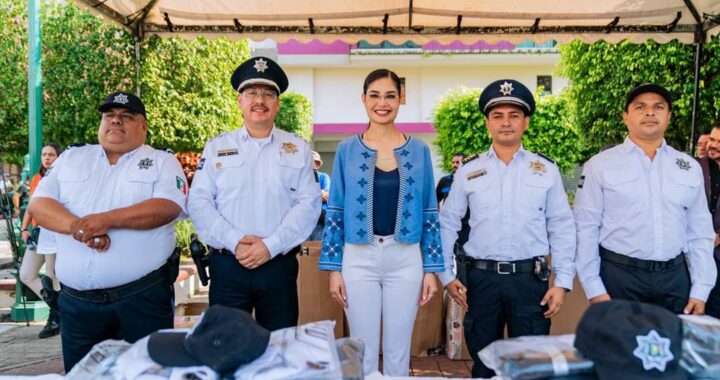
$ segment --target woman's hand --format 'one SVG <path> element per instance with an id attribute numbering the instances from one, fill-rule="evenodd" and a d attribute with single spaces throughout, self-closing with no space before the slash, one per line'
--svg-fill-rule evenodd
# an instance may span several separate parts
<path id="1" fill-rule="evenodd" d="M 419 301 L 419 306 L 422 306 L 428 303 L 437 291 L 437 281 L 433 273 L 425 273 L 423 278 L 422 291 L 421 297 Z"/>
<path id="2" fill-rule="evenodd" d="M 29 231 L 27 229 L 23 229 L 21 233 L 21 235 L 22 241 L 26 243 L 27 244 L 29 240 L 31 235 Z"/>
<path id="3" fill-rule="evenodd" d="M 347 299 L 345 285 L 342 276 L 341 272 L 337 271 L 330 272 L 329 280 L 329 284 L 331 296 L 334 300 L 340 304 L 343 308 L 347 308 Z"/>

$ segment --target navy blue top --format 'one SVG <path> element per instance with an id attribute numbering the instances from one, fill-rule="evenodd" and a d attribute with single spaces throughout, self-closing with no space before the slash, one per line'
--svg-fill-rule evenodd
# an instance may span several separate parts
<path id="1" fill-rule="evenodd" d="M 398 168 L 388 172 L 386 172 L 375 167 L 373 193 L 373 229 L 375 235 L 386 236 L 394 234 L 399 196 L 399 172 Z"/>

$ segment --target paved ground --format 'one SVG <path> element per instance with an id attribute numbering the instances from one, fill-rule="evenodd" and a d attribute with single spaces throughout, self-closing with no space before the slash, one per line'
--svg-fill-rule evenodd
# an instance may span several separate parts
<path id="1" fill-rule="evenodd" d="M 9 323 L 0 323 L 0 375 L 37 375 L 51 373 L 63 373 L 62 357 L 59 336 L 39 340 L 37 336 L 45 323 L 31 324 L 28 328 L 25 324 Z"/>

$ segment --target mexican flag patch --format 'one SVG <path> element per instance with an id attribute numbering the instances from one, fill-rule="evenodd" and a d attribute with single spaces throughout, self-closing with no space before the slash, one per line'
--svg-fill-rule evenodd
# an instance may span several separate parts
<path id="1" fill-rule="evenodd" d="M 187 194 L 187 186 L 185 180 L 178 176 L 176 176 L 176 186 L 183 194 Z"/>

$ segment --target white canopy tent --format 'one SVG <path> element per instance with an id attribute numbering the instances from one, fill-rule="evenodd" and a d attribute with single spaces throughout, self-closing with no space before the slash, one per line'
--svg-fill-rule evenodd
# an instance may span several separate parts
<path id="1" fill-rule="evenodd" d="M 293 38 L 303 41 L 315 39 L 332 42 L 339 39 L 351 43 L 361 40 L 376 43 L 386 40 L 399 44 L 410 39 L 419 44 L 433 39 L 445 43 L 454 41 L 475 42 L 480 39 L 491 43 L 504 40 L 516 43 L 529 38 L 541 42 L 551 39 L 563 42 L 577 39 L 586 42 L 601 40 L 616 42 L 626 39 L 637 43 L 650 39 L 661 43 L 676 39 L 685 43 L 697 42 L 696 32 L 702 32 L 704 39 L 720 32 L 720 0 L 523 0 L 334 0 L 330 1 L 284 0 L 249 1 L 245 0 L 77 0 L 81 4 L 118 23 L 135 30 L 139 36 L 150 34 L 177 34 L 188 37 L 225 35 L 230 38 L 273 39 L 281 42 Z"/>

